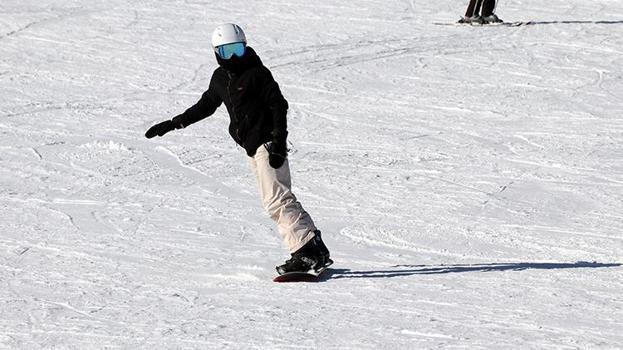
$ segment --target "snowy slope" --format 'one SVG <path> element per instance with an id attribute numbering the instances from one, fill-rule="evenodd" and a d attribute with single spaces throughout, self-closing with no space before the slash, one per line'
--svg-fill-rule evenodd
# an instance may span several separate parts
<path id="1" fill-rule="evenodd" d="M 457 20 L 467 1 L 255 1 L 2 0 L 0 12 L 0 349 L 516 349 L 623 349 L 623 2 L 616 0 L 502 0 L 497 13 L 505 20 L 533 20 L 535 25 L 513 28 L 434 26 L 433 22 Z M 316 284 L 274 284 L 274 266 L 287 257 L 271 221 L 263 214 L 245 154 L 229 139 L 224 108 L 200 123 L 153 140 L 142 137 L 148 126 L 182 112 L 200 97 L 216 64 L 208 42 L 214 25 L 231 21 L 241 24 L 253 46 L 276 77 L 290 105 L 291 161 L 295 192 L 320 227 L 336 263 L 327 280 Z"/>

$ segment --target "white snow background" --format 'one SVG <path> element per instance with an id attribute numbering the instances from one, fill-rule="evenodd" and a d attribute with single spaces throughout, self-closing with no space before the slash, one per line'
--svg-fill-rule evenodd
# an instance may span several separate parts
<path id="1" fill-rule="evenodd" d="M 457 27 L 432 24 L 457 21 L 468 1 L 289 1 L 3 0 L 0 4 L 0 349 L 623 349 L 623 3 L 619 0 L 501 0 L 498 15 L 507 21 L 532 20 L 537 24 L 521 27 Z M 290 104 L 289 123 L 294 191 L 322 230 L 336 264 L 320 283 L 276 284 L 274 267 L 288 257 L 275 228 L 263 210 L 245 155 L 227 135 L 228 118 L 223 107 L 210 119 L 149 141 L 142 136 L 149 126 L 179 114 L 198 100 L 217 65 L 209 44 L 215 25 L 234 21 L 244 28 L 250 43 L 273 73 Z"/>

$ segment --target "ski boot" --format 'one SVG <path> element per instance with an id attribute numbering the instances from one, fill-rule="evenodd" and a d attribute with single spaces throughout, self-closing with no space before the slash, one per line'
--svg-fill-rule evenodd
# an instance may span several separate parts
<path id="1" fill-rule="evenodd" d="M 485 22 L 484 18 L 478 15 L 474 16 L 468 17 L 461 17 L 457 23 L 462 24 L 480 25 L 485 24 Z"/>
<path id="2" fill-rule="evenodd" d="M 317 272 L 331 265 L 333 262 L 330 258 L 330 253 L 323 241 L 321 237 L 321 232 L 317 230 L 313 239 L 311 240 L 301 248 L 295 252 L 291 254 L 291 258 L 285 261 L 285 263 L 275 268 L 280 275 L 290 272 Z"/>
<path id="3" fill-rule="evenodd" d="M 503 23 L 503 22 L 496 14 L 492 14 L 487 16 L 482 17 L 484 22 L 484 24 L 492 24 Z"/>

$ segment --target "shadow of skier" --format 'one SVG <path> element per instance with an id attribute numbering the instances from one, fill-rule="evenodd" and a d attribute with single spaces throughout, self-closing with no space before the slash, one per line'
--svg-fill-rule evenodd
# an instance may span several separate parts
<path id="1" fill-rule="evenodd" d="M 580 262 L 571 263 L 502 263 L 480 264 L 438 265 L 440 266 L 422 265 L 396 265 L 392 269 L 364 271 L 353 271 L 349 269 L 329 269 L 322 276 L 321 280 L 347 278 L 385 278 L 400 277 L 416 275 L 443 274 L 454 273 L 479 272 L 521 271 L 533 269 L 540 270 L 568 269 L 579 268 L 606 268 L 623 266 L 623 264 L 615 263 Z"/>
<path id="2" fill-rule="evenodd" d="M 610 25 L 619 24 L 623 24 L 623 20 L 599 20 L 595 21 L 583 20 L 558 20 L 554 21 L 527 21 L 526 24 L 529 25 L 542 25 L 565 24 L 600 24 Z"/>

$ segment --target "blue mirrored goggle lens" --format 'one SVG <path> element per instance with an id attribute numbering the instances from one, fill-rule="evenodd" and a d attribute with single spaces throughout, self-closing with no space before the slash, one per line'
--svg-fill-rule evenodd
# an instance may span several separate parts
<path id="1" fill-rule="evenodd" d="M 234 54 L 239 57 L 243 56 L 245 52 L 245 44 L 241 42 L 236 43 L 232 43 L 223 45 L 216 47 L 216 51 L 219 56 L 224 59 L 230 59 Z"/>

